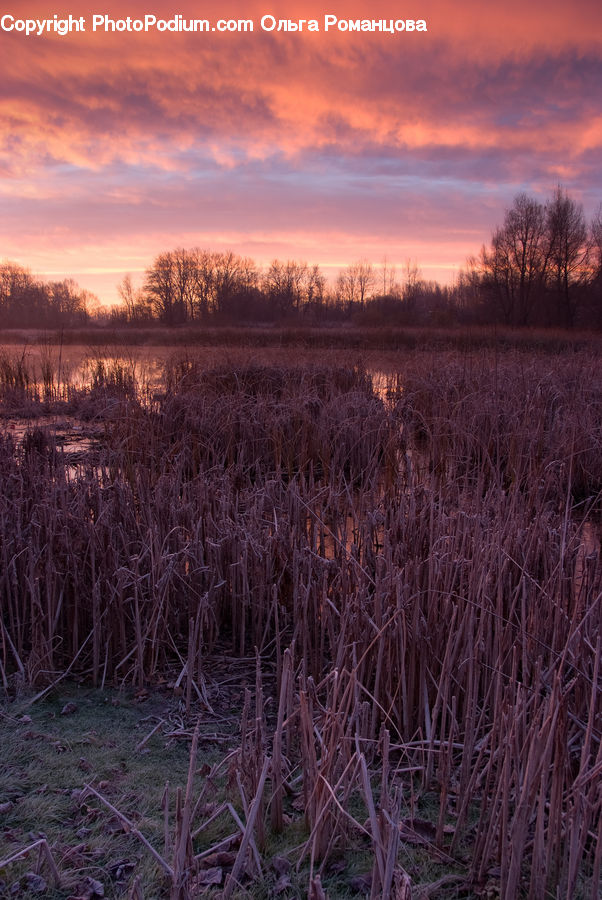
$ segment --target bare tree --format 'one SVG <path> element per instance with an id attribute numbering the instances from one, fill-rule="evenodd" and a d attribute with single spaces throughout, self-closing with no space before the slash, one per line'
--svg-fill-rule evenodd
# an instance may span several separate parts
<path id="1" fill-rule="evenodd" d="M 134 321 L 135 296 L 135 292 L 131 275 L 127 273 L 117 287 L 117 290 L 123 304 L 126 318 L 126 320 L 131 322 Z"/>
<path id="2" fill-rule="evenodd" d="M 174 301 L 178 321 L 190 320 L 194 318 L 195 310 L 195 289 L 196 283 L 195 262 L 195 253 L 183 248 L 178 248 L 171 253 L 174 276 L 175 297 Z"/>
<path id="3" fill-rule="evenodd" d="M 63 325 L 67 326 L 80 324 L 88 319 L 88 306 L 92 306 L 95 299 L 93 295 L 81 289 L 71 278 L 58 282 L 44 282 L 31 274 L 29 270 L 15 263 L 5 262 L 0 265 L 0 324 L 7 326 L 33 327 L 42 325 L 57 326 Z"/>
<path id="4" fill-rule="evenodd" d="M 372 264 L 366 259 L 357 262 L 350 267 L 354 273 L 358 290 L 358 300 L 362 308 L 375 283 L 375 275 Z"/>
<path id="5" fill-rule="evenodd" d="M 559 186 L 546 209 L 546 219 L 548 270 L 548 279 L 555 292 L 560 314 L 564 325 L 571 328 L 575 322 L 579 289 L 585 284 L 588 278 L 589 243 L 586 223 L 582 205 L 577 203 Z"/>
<path id="6" fill-rule="evenodd" d="M 483 248 L 481 252 L 480 267 L 485 283 L 490 285 L 496 296 L 505 324 L 524 325 L 531 320 L 538 288 L 542 285 L 546 268 L 546 217 L 544 207 L 536 200 L 521 192 L 515 199 L 513 205 L 506 213 L 503 225 L 494 232 L 490 251 Z"/>
<path id="7" fill-rule="evenodd" d="M 169 252 L 163 252 L 156 257 L 151 267 L 147 270 L 145 284 L 145 291 L 151 305 L 156 318 L 168 325 L 172 325 L 178 323 L 178 306 L 176 298 L 176 279 L 173 255 Z"/>
<path id="8" fill-rule="evenodd" d="M 205 319 L 215 309 L 215 278 L 214 253 L 200 248 L 194 248 L 190 253 L 193 259 L 193 299 L 191 311 L 191 319 Z"/>
<path id="9" fill-rule="evenodd" d="M 403 297 L 406 302 L 410 302 L 415 301 L 419 291 L 422 280 L 422 274 L 419 266 L 416 260 L 407 259 L 404 266 L 404 274 Z"/>
<path id="10" fill-rule="evenodd" d="M 386 255 L 383 260 L 382 273 L 382 296 L 393 295 L 397 293 L 398 287 L 396 283 L 396 269 L 395 265 L 389 265 Z"/>
<path id="11" fill-rule="evenodd" d="M 326 278 L 320 271 L 319 266 L 315 263 L 308 272 L 307 285 L 307 300 L 308 304 L 314 304 L 320 306 L 324 303 L 326 288 Z"/>
<path id="12" fill-rule="evenodd" d="M 336 291 L 339 301 L 343 304 L 351 311 L 358 298 L 358 285 L 354 273 L 348 269 L 339 274 L 336 281 Z"/>
<path id="13" fill-rule="evenodd" d="M 289 260 L 285 263 L 278 260 L 274 260 L 265 274 L 263 280 L 263 290 L 270 298 L 277 312 L 281 315 L 286 315 L 294 310 L 299 311 L 301 304 L 306 297 L 305 290 L 309 275 L 307 263 Z"/>
<path id="14" fill-rule="evenodd" d="M 127 322 L 140 322 L 152 319 L 153 311 L 147 295 L 143 289 L 139 288 L 135 288 L 131 274 L 127 273 L 117 287 L 117 290 L 123 304 L 123 312 Z"/>
<path id="15" fill-rule="evenodd" d="M 20 305 L 23 310 L 23 300 L 27 297 L 32 301 L 34 289 L 41 287 L 36 281 L 29 270 L 13 262 L 5 261 L 0 264 L 0 313 L 2 324 L 12 324 Z M 37 304 L 30 303 L 29 306 Z"/>
<path id="16" fill-rule="evenodd" d="M 336 284 L 339 299 L 351 310 L 357 303 L 362 309 L 376 281 L 373 266 L 369 261 L 364 259 L 351 264 L 338 276 Z"/>

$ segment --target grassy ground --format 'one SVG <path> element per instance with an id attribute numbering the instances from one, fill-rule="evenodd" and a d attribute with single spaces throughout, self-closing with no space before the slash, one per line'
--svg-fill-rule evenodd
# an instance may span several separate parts
<path id="1" fill-rule="evenodd" d="M 3 755 L 0 770 L 1 819 L 0 856 L 5 859 L 43 836 L 48 840 L 64 886 L 45 894 L 52 897 L 91 896 L 92 881 L 99 881 L 107 898 L 124 896 L 133 877 L 139 876 L 150 897 L 160 891 L 160 869 L 136 837 L 126 834 L 118 818 L 93 799 L 81 801 L 83 785 L 92 783 L 156 844 L 162 835 L 161 798 L 166 780 L 178 784 L 185 780 L 188 763 L 188 742 L 164 737 L 149 740 L 143 751 L 136 752 L 136 746 L 161 718 L 174 731 L 178 731 L 177 710 L 160 696 L 142 701 L 134 695 L 110 691 L 97 692 L 73 687 L 61 689 L 34 707 L 16 703 L 2 711 Z M 34 896 L 37 884 L 25 875 L 35 868 L 34 857 L 8 865 L 0 873 L 2 896 Z M 40 873 L 50 883 L 48 868 Z M 216 756 L 213 747 L 208 757 Z"/>
<path id="2" fill-rule="evenodd" d="M 245 814 L 234 772 L 239 725 L 234 704 L 246 677 L 242 672 L 239 684 L 213 688 L 212 697 L 219 700 L 220 712 L 196 709 L 187 719 L 170 685 L 153 691 L 93 690 L 73 683 L 61 686 L 33 705 L 24 697 L 1 708 L 2 758 L 0 765 L 0 863 L 45 838 L 60 876 L 60 885 L 55 885 L 50 865 L 38 861 L 38 848 L 0 867 L 0 898 L 43 896 L 53 900 L 169 896 L 169 879 L 144 843 L 121 818 L 84 786 L 90 785 L 132 824 L 171 865 L 173 853 L 174 810 L 177 788 L 186 786 L 193 722 L 200 715 L 200 737 L 195 763 L 194 799 L 199 799 L 196 828 L 230 802 L 243 821 Z M 264 845 L 258 842 L 262 873 L 244 869 L 239 879 L 243 887 L 232 896 L 300 898 L 308 895 L 309 859 L 296 866 L 308 837 L 301 794 L 290 794 L 285 803 L 285 829 L 280 835 L 273 834 L 266 819 Z M 459 889 L 462 868 L 432 846 L 438 807 L 435 795 L 416 793 L 413 823 L 410 808 L 405 806 L 400 859 L 415 883 L 433 885 L 443 878 L 433 897 L 478 896 Z M 219 895 L 240 845 L 240 834 L 227 808 L 194 839 L 194 852 L 201 856 L 198 877 L 191 890 L 191 896 Z M 358 827 L 348 828 L 348 844 L 340 846 L 320 875 L 323 887 L 330 898 L 364 897 L 369 891 L 373 859 Z M 361 824 L 368 814 L 360 796 L 348 797 L 347 810 Z M 166 784 L 170 787 L 169 825 L 166 830 L 163 810 Z M 220 842 L 234 833 L 236 837 L 219 850 Z"/>

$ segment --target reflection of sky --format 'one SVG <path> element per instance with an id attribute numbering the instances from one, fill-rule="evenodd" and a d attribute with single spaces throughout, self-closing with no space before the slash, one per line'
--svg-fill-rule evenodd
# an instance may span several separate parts
<path id="1" fill-rule="evenodd" d="M 402 265 L 407 258 L 417 259 L 425 276 L 448 282 L 468 255 L 478 252 L 516 193 L 525 190 L 545 200 L 559 182 L 592 213 L 602 198 L 602 12 L 598 1 L 509 3 L 494 9 L 474 0 L 421 0 L 420 12 L 430 23 L 427 35 L 330 34 L 162 35 L 83 35 L 33 39 L 0 33 L 0 254 L 53 277 L 71 275 L 109 301 L 116 297 L 115 284 L 125 271 L 142 272 L 157 252 L 180 245 L 232 250 L 267 264 L 276 256 L 318 262 L 331 274 L 338 266 L 363 258 Z M 289 15 L 322 18 L 325 11 L 351 18 L 367 14 L 356 0 L 323 8 L 310 0 L 301 7 L 288 2 Z M 203 17 L 253 17 L 257 23 L 266 10 L 258 1 L 237 8 L 209 2 L 203 5 Z M 398 5 L 375 1 L 370 16 L 399 19 Z M 183 0 L 179 12 L 196 16 L 198 9 Z M 141 13 L 143 4 L 133 0 L 127 14 Z M 89 13 L 75 0 L 67 12 Z M 47 8 L 33 0 L 26 15 Z"/>

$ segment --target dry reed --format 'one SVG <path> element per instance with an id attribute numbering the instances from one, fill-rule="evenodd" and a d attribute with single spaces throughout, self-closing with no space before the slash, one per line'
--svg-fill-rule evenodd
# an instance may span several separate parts
<path id="1" fill-rule="evenodd" d="M 241 656 L 257 647 L 259 661 L 276 665 L 277 715 L 273 724 L 264 719 L 260 664 L 255 695 L 245 704 L 238 770 L 241 796 L 248 807 L 243 840 L 224 895 L 231 895 L 247 852 L 262 845 L 265 807 L 275 832 L 283 829 L 283 792 L 296 771 L 301 775 L 308 837 L 299 859 L 309 858 L 314 894 L 320 887 L 321 866 L 352 830 L 370 841 L 375 861 L 371 896 L 410 890 L 398 860 L 400 810 L 419 784 L 439 795 L 440 810 L 432 838 L 433 852 L 462 865 L 460 844 L 470 840 L 473 860 L 463 864 L 468 882 L 479 885 L 498 866 L 501 898 L 597 895 L 601 865 L 600 837 L 602 572 L 599 548 L 585 548 L 582 525 L 599 517 L 602 482 L 602 381 L 598 362 L 584 353 L 557 359 L 451 353 L 408 358 L 386 396 L 379 396 L 362 369 L 245 368 L 204 372 L 190 362 L 168 372 L 164 397 L 145 404 L 129 383 L 113 385 L 120 412 L 107 425 L 107 451 L 98 461 L 73 470 L 43 437 L 0 441 L 0 527 L 1 673 L 7 690 L 13 678 L 45 684 L 72 666 L 95 682 L 151 683 L 169 666 L 179 667 L 187 705 L 204 700 L 203 661 L 220 639 Z M 175 897 L 190 863 L 191 797 L 186 790 L 174 856 Z M 348 811 L 357 796 L 369 815 L 365 827 Z M 456 834 L 448 841 L 445 822 L 451 814 Z"/>

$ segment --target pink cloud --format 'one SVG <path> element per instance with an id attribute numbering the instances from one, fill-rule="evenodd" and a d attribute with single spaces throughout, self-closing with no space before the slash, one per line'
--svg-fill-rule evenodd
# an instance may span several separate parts
<path id="1" fill-rule="evenodd" d="M 61 270 L 65 258 L 83 273 L 140 267 L 142 255 L 187 242 L 223 246 L 269 258 L 280 253 L 330 265 L 380 253 L 418 256 L 447 279 L 468 253 L 476 251 L 518 189 L 548 193 L 559 179 L 592 209 L 601 193 L 602 121 L 600 107 L 602 13 L 598 2 L 510 4 L 494 8 L 469 0 L 451 6 L 442 0 L 424 0 L 419 7 L 430 28 L 426 35 L 264 33 L 257 29 L 266 4 L 203 4 L 203 18 L 254 18 L 254 34 L 87 34 L 38 38 L 0 33 L 0 173 L 0 196 L 8 214 L 2 217 L 0 253 Z M 366 17 L 365 5 L 353 0 L 345 4 L 288 4 L 286 16 L 323 19 L 325 11 L 346 18 Z M 376 2 L 369 17 L 399 18 L 397 5 Z M 76 2 L 56 12 L 88 15 L 89 7 Z M 26 15 L 47 15 L 47 5 L 33 2 Z M 129 15 L 143 15 L 147 5 L 137 1 L 127 6 Z M 186 1 L 178 10 L 198 18 L 198 6 Z M 107 13 L 124 17 L 123 5 L 108 4 Z M 119 264 L 110 261 L 119 246 Z"/>

